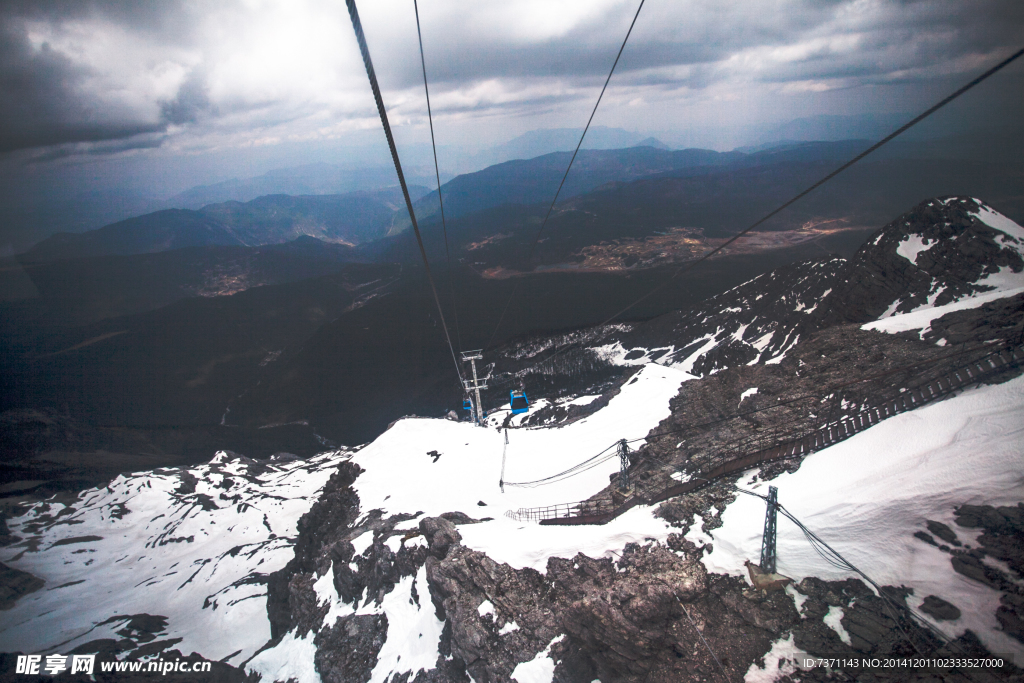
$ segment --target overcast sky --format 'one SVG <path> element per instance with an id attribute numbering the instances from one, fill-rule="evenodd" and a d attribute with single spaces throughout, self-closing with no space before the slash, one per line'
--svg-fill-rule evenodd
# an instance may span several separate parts
<path id="1" fill-rule="evenodd" d="M 7 0 L 3 5 L 0 56 L 0 152 L 28 149 L 51 157 L 80 152 L 116 152 L 129 148 L 190 152 L 342 137 L 379 126 L 343 0 L 144 1 L 140 0 Z M 636 130 L 785 120 L 806 113 L 910 112 L 932 93 L 927 86 L 970 75 L 1015 50 L 1024 39 L 1024 4 L 1016 0 L 935 0 L 918 2 L 762 0 L 720 1 L 647 0 L 596 122 Z M 437 127 L 452 139 L 470 133 L 491 144 L 532 128 L 582 126 L 638 4 L 616 0 L 506 0 L 502 2 L 423 0 L 420 10 Z M 422 128 L 426 113 L 411 0 L 363 1 L 360 11 L 385 98 L 396 127 Z"/>
<path id="2" fill-rule="evenodd" d="M 5 0 L 0 7 L 0 168 L 5 177 L 54 178 L 55 169 L 76 169 L 81 177 L 152 183 L 157 193 L 309 160 L 329 160 L 348 149 L 373 149 L 386 161 L 386 149 L 344 0 Z M 722 149 L 756 141 L 757 133 L 801 116 L 903 113 L 919 111 L 1024 44 L 1024 4 L 1019 0 L 735 0 L 647 0 L 594 123 L 662 137 L 673 146 L 698 145 Z M 531 129 L 582 127 L 638 5 L 635 0 L 421 0 L 420 11 L 438 140 L 449 155 L 501 143 Z M 365 0 L 358 6 L 399 145 L 408 150 L 429 141 L 412 0 Z M 1024 86 L 1023 59 L 958 105 L 947 117 L 1004 122 L 1018 118 Z M 458 165 L 442 157 L 441 168 Z"/>

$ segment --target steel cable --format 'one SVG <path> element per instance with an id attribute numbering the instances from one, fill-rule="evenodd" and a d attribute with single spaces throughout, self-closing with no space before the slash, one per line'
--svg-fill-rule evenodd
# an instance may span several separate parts
<path id="1" fill-rule="evenodd" d="M 582 134 L 540 227 L 533 240 L 527 258 L 527 265 L 531 264 L 540 237 L 543 232 L 578 153 L 621 56 L 642 8 L 645 0 L 641 0 L 633 19 L 608 75 Z M 517 280 L 488 342 L 488 348 L 496 336 L 510 304 L 518 290 L 521 280 Z"/>
<path id="2" fill-rule="evenodd" d="M 461 370 L 443 312 L 437 290 L 415 214 L 382 98 L 362 27 L 354 0 L 346 0 L 347 5 L 362 57 L 368 76 L 375 101 L 389 147 L 399 181 L 431 289 L 459 379 L 460 385 L 464 386 Z"/>
<path id="3" fill-rule="evenodd" d="M 449 286 L 452 303 L 452 312 L 458 346 L 462 350 L 461 337 L 458 319 L 455 293 L 453 280 L 454 272 L 452 268 L 440 180 L 435 138 L 432 120 L 432 115 L 422 36 L 418 11 L 418 0 L 414 0 L 414 11 L 416 20 L 421 62 L 431 138 L 441 217 L 449 279 Z"/>

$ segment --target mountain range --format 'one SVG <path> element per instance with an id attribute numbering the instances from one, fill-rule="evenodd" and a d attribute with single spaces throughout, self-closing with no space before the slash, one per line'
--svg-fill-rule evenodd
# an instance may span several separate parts
<path id="1" fill-rule="evenodd" d="M 239 353 L 246 340 L 227 331 L 264 334 L 263 345 L 287 344 L 224 417 L 226 425 L 273 420 L 309 421 L 320 435 L 332 415 L 351 411 L 383 380 L 396 412 L 422 405 L 419 415 L 397 415 L 359 446 L 326 448 L 313 457 L 220 452 L 200 463 L 155 467 L 41 501 L 25 495 L 6 517 L 0 548 L 9 590 L 0 636 L 11 672 L 17 652 L 96 654 L 98 661 L 211 660 L 225 681 L 258 674 L 265 681 L 511 681 L 828 680 L 849 673 L 862 676 L 864 660 L 979 658 L 992 680 L 1015 680 L 1024 646 L 1021 591 L 1024 502 L 1020 500 L 1020 415 L 1024 407 L 1019 316 L 1024 305 L 1024 228 L 977 198 L 946 196 L 924 200 L 875 230 L 849 258 L 820 254 L 779 264 L 714 294 L 642 319 L 519 334 L 484 351 L 492 369 L 483 428 L 450 414 L 462 397 L 442 390 L 453 371 L 427 298 L 396 286 L 404 265 L 344 264 L 347 280 L 327 275 L 305 291 L 318 297 L 345 284 L 363 296 L 325 325 L 306 320 L 320 304 L 267 310 L 260 297 L 304 283 L 254 288 L 236 295 L 183 301 L 160 310 L 212 311 L 195 329 L 223 323 L 221 354 Z M 859 428 L 839 442 L 820 440 L 803 452 L 706 479 L 690 493 L 656 501 L 647 492 L 809 435 L 838 433 L 855 420 Z M 286 315 L 296 341 L 268 338 L 274 328 L 223 319 L 246 300 L 267 320 Z M 780 501 L 775 567 L 759 562 L 769 485 Z M 655 268 L 640 270 L 589 296 L 546 288 L 572 305 L 610 303 L 629 277 L 668 275 Z M 535 521 L 576 517 L 587 504 L 617 506 L 621 514 L 604 524 L 540 525 Z M 138 368 L 115 343 L 132 332 L 61 351 L 111 357 Z M 503 300 L 502 280 L 481 280 L 477 314 Z M 511 415 L 506 391 L 522 387 L 531 396 L 528 414 Z M 167 324 L 150 337 L 148 350 L 182 345 Z M 613 275 L 555 273 L 523 279 L 593 282 Z M 373 345 L 394 347 L 395 369 L 366 352 Z M 211 392 L 219 364 L 188 378 Z M 907 681 L 907 669 L 878 669 L 878 681 Z M 365 384 L 338 376 L 340 366 L 365 369 Z M 829 657 L 858 662 L 857 669 L 835 662 L 826 672 L 812 664 Z M 664 296 L 680 296 L 692 280 L 663 285 Z M 196 359 L 207 341 L 195 340 L 181 355 Z M 878 407 L 899 398 L 905 408 L 892 414 Z M 365 336 L 361 344 L 344 345 L 344 334 Z M 72 586 L 89 600 L 68 600 Z M 162 320 L 158 310 L 134 319 Z"/>

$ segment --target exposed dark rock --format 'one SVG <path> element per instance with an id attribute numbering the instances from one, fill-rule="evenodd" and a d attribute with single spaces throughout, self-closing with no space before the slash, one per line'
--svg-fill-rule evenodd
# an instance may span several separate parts
<path id="1" fill-rule="evenodd" d="M 1008 592 L 1001 597 L 1001 604 L 996 613 L 996 617 L 1005 633 L 1024 643 L 1024 596 Z"/>
<path id="2" fill-rule="evenodd" d="M 931 545 L 938 547 L 938 545 L 930 534 L 922 531 L 918 531 L 914 533 L 915 537 Z"/>
<path id="3" fill-rule="evenodd" d="M 7 610 L 12 608 L 21 597 L 38 590 L 45 584 L 43 580 L 31 574 L 0 563 L 0 610 Z"/>
<path id="4" fill-rule="evenodd" d="M 324 683 L 363 683 L 370 679 L 370 674 L 377 662 L 377 656 L 385 641 L 388 623 L 385 615 L 365 615 L 348 617 L 320 630 L 317 634 L 314 641 L 317 647 L 315 658 L 316 669 Z"/>
<path id="5" fill-rule="evenodd" d="M 962 505 L 955 511 L 957 525 L 968 528 L 981 528 L 985 531 L 978 537 L 978 542 L 988 554 L 1007 563 L 1019 578 L 1024 578 L 1024 502 L 1016 505 L 999 507 Z"/>
<path id="6" fill-rule="evenodd" d="M 929 531 L 937 537 L 955 546 L 960 546 L 961 544 L 953 530 L 943 523 L 930 520 L 926 520 L 926 525 Z"/>
<path id="7" fill-rule="evenodd" d="M 961 612 L 956 606 L 943 599 L 933 595 L 930 595 L 925 597 L 920 609 L 927 614 L 939 620 L 955 620 L 960 618 Z"/>
<path id="8" fill-rule="evenodd" d="M 291 591 L 289 584 L 296 575 L 302 573 L 310 574 L 316 570 L 322 546 L 336 540 L 336 536 L 347 531 L 358 513 L 358 497 L 350 487 L 361 470 L 352 462 L 344 462 L 330 478 L 325 486 L 320 498 L 298 522 L 299 533 L 295 547 L 295 556 L 286 567 L 268 576 L 268 614 L 271 624 L 272 637 L 276 639 L 281 637 L 295 625 L 297 618 L 291 608 L 290 601 L 302 591 Z"/>
<path id="9" fill-rule="evenodd" d="M 1002 590 L 1005 580 L 1000 571 L 994 567 L 987 565 L 978 559 L 968 554 L 956 554 L 951 559 L 952 565 L 955 571 L 969 578 L 987 585 L 997 590 Z"/>

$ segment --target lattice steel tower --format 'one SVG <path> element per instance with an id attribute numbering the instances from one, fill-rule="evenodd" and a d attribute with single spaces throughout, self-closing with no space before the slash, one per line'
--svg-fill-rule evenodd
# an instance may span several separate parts
<path id="1" fill-rule="evenodd" d="M 625 439 L 621 439 L 618 444 L 618 452 L 620 459 L 620 480 L 619 484 L 620 490 L 625 491 L 629 489 L 629 482 L 628 469 L 630 462 L 629 456 L 630 449 Z"/>
<path id="2" fill-rule="evenodd" d="M 767 508 L 760 562 L 760 568 L 767 573 L 776 573 L 776 528 L 778 504 L 777 499 L 777 487 L 769 485 L 769 492 L 767 502 Z"/>

